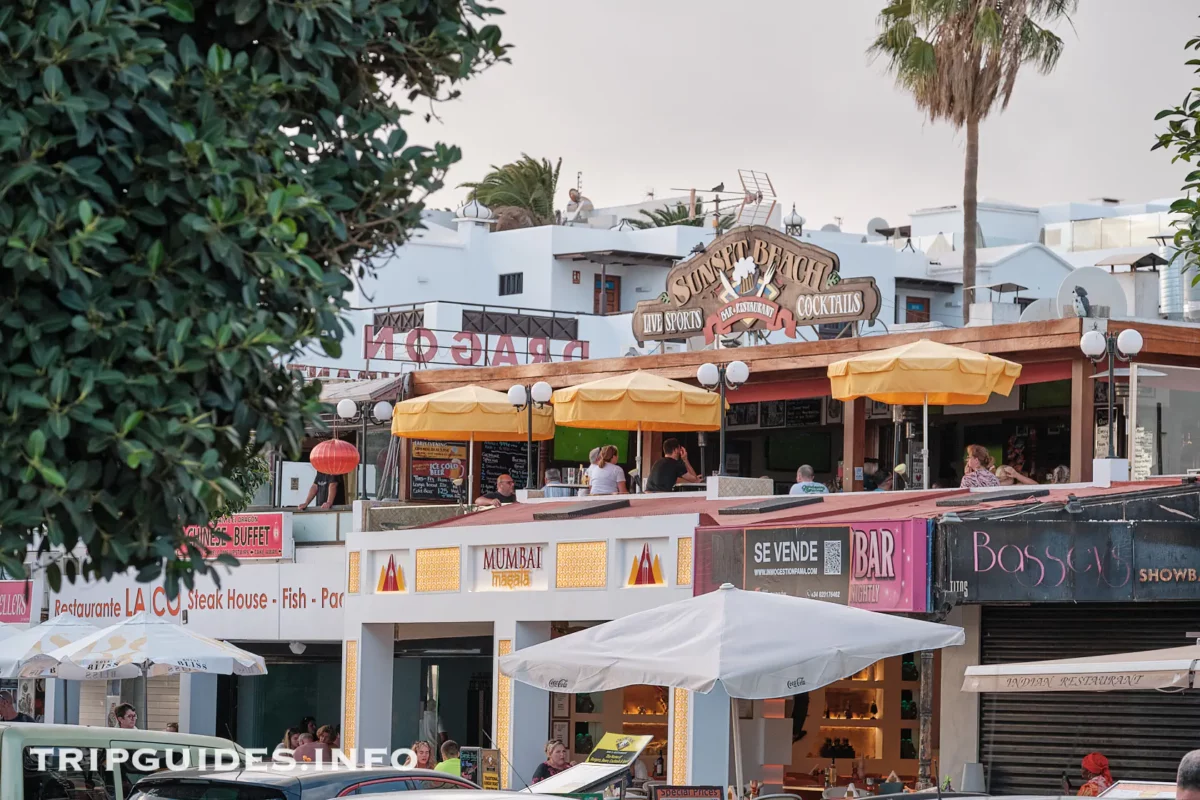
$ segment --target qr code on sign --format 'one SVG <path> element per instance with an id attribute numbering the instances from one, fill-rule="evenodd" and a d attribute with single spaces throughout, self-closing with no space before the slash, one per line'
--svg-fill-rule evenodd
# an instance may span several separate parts
<path id="1" fill-rule="evenodd" d="M 824 542 L 824 575 L 838 575 L 842 574 L 842 542 L 834 540 L 828 540 Z"/>

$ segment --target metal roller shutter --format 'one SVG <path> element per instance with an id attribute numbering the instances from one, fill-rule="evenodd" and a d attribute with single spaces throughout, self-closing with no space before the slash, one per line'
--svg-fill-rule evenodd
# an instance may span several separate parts
<path id="1" fill-rule="evenodd" d="M 1096 750 L 1108 757 L 1113 778 L 1173 781 L 1180 757 L 1200 745 L 1200 691 L 1185 693 L 1140 692 L 985 694 L 981 697 L 980 752 L 992 794 L 1011 795 L 1060 794 L 1062 774 L 1066 773 L 1076 791 L 1080 785 L 1081 757 Z M 1184 634 L 1200 629 L 1200 603 L 1160 603 L 1112 605 L 1046 605 L 1027 607 L 983 607 L 981 661 L 986 664 L 1073 657 L 1181 646 L 1189 643 Z"/>

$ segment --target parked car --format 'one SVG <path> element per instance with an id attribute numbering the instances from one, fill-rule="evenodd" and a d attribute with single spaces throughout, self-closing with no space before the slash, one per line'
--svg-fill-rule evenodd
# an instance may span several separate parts
<path id="1" fill-rule="evenodd" d="M 317 769 L 300 765 L 289 767 L 265 766 L 228 771 L 192 770 L 165 772 L 146 777 L 134 787 L 135 791 L 126 800 L 330 800 L 334 798 L 401 792 L 408 798 L 413 791 L 428 790 L 433 798 L 448 800 L 447 790 L 483 791 L 466 779 L 431 770 L 382 768 L 333 768 Z M 497 793 L 488 793 L 489 800 Z"/>
<path id="2" fill-rule="evenodd" d="M 54 798 L 76 798 L 80 800 L 116 800 L 129 797 L 131 786 L 145 775 L 134 764 L 110 758 L 114 751 L 150 750 L 165 763 L 168 758 L 180 764 L 185 756 L 197 764 L 201 751 L 223 750 L 244 753 L 243 749 L 230 740 L 215 737 L 133 729 L 14 722 L 0 724 L 0 796 L 6 800 L 50 800 Z M 96 749 L 95 762 L 89 757 L 76 764 L 60 757 L 68 750 L 80 750 L 86 753 Z"/>

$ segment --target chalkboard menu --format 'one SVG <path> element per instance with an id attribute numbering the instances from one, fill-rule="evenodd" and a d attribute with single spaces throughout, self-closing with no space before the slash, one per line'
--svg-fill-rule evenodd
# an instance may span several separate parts
<path id="1" fill-rule="evenodd" d="M 786 410 L 786 427 L 792 427 L 811 426 L 820 425 L 822 421 L 821 408 L 821 399 L 816 398 L 812 399 L 788 400 Z"/>
<path id="2" fill-rule="evenodd" d="M 752 427 L 758 425 L 758 421 L 759 403 L 732 403 L 726 413 L 726 423 L 727 427 Z"/>
<path id="3" fill-rule="evenodd" d="M 760 403 L 760 409 L 759 413 L 760 427 L 765 428 L 771 428 L 784 427 L 786 419 L 786 410 L 787 402 L 783 400 L 777 400 L 775 401 L 765 401 Z"/>
<path id="4" fill-rule="evenodd" d="M 459 495 L 452 481 L 457 477 L 465 477 L 468 461 L 467 443 L 413 440 L 410 446 L 409 498 L 413 500 L 452 501 L 459 500 Z"/>
<path id="5" fill-rule="evenodd" d="M 525 488 L 527 484 L 528 469 L 527 446 L 525 442 L 484 442 L 482 446 L 480 475 L 481 479 L 480 490 L 481 494 L 496 490 L 496 481 L 501 474 L 509 474 L 514 480 L 516 488 Z"/>

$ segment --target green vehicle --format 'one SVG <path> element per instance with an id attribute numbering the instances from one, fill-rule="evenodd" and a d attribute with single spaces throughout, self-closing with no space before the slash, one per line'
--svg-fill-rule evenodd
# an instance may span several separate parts
<path id="1" fill-rule="evenodd" d="M 192 765 L 198 764 L 203 750 L 211 763 L 214 751 L 234 751 L 244 760 L 244 750 L 231 741 L 216 737 L 145 730 L 33 723 L 0 723 L 0 797 L 6 800 L 125 800 L 132 795 L 131 786 L 147 774 L 158 771 L 168 763 L 179 764 L 186 757 Z M 151 751 L 134 763 L 128 761 L 134 751 Z M 83 751 L 83 759 L 77 759 L 78 751 Z"/>

